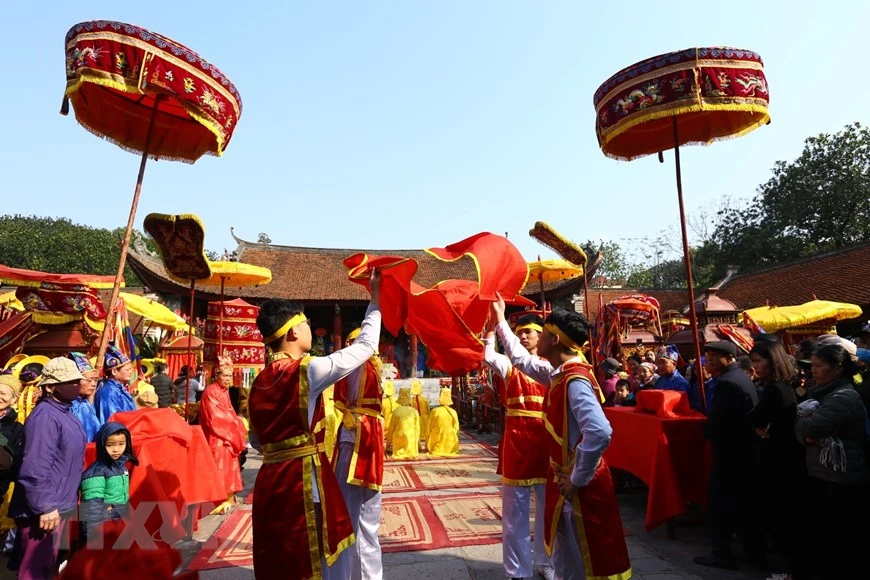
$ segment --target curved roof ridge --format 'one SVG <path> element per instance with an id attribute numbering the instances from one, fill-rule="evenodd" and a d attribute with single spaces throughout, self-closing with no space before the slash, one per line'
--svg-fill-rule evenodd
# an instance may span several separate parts
<path id="1" fill-rule="evenodd" d="M 331 254 L 339 254 L 346 256 L 361 252 L 372 254 L 385 255 L 396 254 L 400 255 L 407 254 L 420 254 L 425 253 L 425 249 L 361 249 L 339 248 L 329 248 L 272 244 L 266 244 L 239 240 L 239 246 L 238 250 L 241 254 L 242 249 L 251 249 L 294 252 Z"/>

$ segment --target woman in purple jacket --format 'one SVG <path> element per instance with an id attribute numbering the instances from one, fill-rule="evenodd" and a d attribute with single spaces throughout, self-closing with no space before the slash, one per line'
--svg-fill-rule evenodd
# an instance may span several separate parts
<path id="1" fill-rule="evenodd" d="M 43 367 L 41 384 L 44 394 L 26 422 L 24 428 L 24 454 L 8 514 L 15 519 L 19 530 L 20 559 L 18 578 L 22 580 L 40 580 L 54 577 L 54 567 L 64 523 L 76 508 L 79 485 L 82 477 L 86 439 L 82 426 L 71 410 L 71 403 L 79 394 L 82 375 L 72 360 L 63 357 L 52 359 Z"/>

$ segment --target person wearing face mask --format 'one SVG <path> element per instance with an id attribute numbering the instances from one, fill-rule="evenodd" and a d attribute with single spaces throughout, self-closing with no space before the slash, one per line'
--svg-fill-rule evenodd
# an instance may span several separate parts
<path id="1" fill-rule="evenodd" d="M 72 403 L 72 412 L 81 423 L 84 429 L 88 442 L 93 442 L 102 423 L 97 417 L 96 410 L 90 399 L 95 393 L 98 380 L 98 374 L 84 354 L 77 352 L 72 352 L 68 355 L 76 364 L 83 377 L 79 396 Z"/>
<path id="2" fill-rule="evenodd" d="M 61 532 L 67 519 L 77 507 L 78 490 L 83 470 L 86 437 L 81 424 L 71 412 L 71 402 L 79 396 L 83 377 L 75 362 L 65 357 L 50 359 L 43 368 L 41 386 L 44 394 L 26 422 L 24 429 L 24 453 L 9 512 L 16 521 L 19 531 L 19 549 L 18 578 L 24 580 L 40 580 L 54 577 Z"/>
<path id="3" fill-rule="evenodd" d="M 233 361 L 227 357 L 222 357 L 219 361 L 219 365 L 213 382 L 204 389 L 200 405 L 199 423 L 211 449 L 217 467 L 222 476 L 222 483 L 227 496 L 227 501 L 216 509 L 217 513 L 228 511 L 234 503 L 234 494 L 244 488 L 239 467 L 239 455 L 245 450 L 247 429 L 233 409 L 228 390 L 233 380 Z"/>
<path id="4" fill-rule="evenodd" d="M 133 368 L 130 359 L 113 345 L 109 345 L 106 350 L 104 367 L 105 377 L 98 385 L 94 401 L 97 417 L 101 424 L 106 423 L 115 412 L 133 411 L 137 409 L 133 398 L 127 390 L 127 386 L 133 375 Z"/>

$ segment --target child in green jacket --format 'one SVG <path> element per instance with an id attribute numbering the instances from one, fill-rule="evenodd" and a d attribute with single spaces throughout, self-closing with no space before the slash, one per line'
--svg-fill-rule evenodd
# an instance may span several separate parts
<path id="1" fill-rule="evenodd" d="M 79 510 L 81 533 L 86 541 L 94 537 L 96 528 L 106 521 L 124 518 L 128 514 L 129 494 L 129 474 L 126 463 L 138 465 L 138 461 L 133 452 L 130 432 L 121 423 L 107 422 L 100 429 L 95 438 L 97 454 L 97 460 L 85 470 L 80 487 L 81 499 Z"/>

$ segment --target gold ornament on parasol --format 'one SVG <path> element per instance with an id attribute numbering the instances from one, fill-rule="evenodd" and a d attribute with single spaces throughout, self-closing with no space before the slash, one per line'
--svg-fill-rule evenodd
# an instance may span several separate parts
<path id="1" fill-rule="evenodd" d="M 630 160 L 656 153 L 663 163 L 662 151 L 674 148 L 677 188 L 690 310 L 690 320 L 697 367 L 697 376 L 701 376 L 701 355 L 682 188 L 680 157 L 680 145 L 707 144 L 717 140 L 740 136 L 770 122 L 768 110 L 769 92 L 761 57 L 752 51 L 723 47 L 689 49 L 661 55 L 636 63 L 615 74 L 598 88 L 593 99 L 596 113 L 596 134 L 603 154 L 617 159 Z M 701 382 L 701 401 L 706 400 Z"/>

